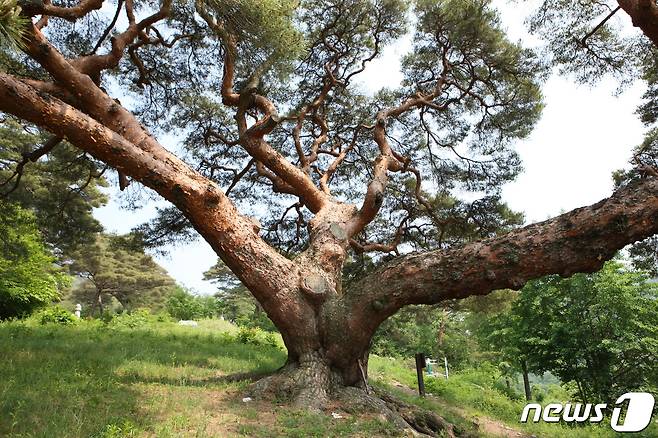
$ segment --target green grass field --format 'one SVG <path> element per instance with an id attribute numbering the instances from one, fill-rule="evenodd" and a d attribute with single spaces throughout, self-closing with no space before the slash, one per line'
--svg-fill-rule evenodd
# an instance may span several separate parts
<path id="1" fill-rule="evenodd" d="M 311 414 L 266 402 L 242 402 L 249 380 L 236 380 L 232 377 L 239 373 L 262 374 L 272 372 L 284 363 L 285 354 L 279 338 L 241 330 L 223 321 L 201 321 L 199 328 L 182 327 L 170 322 L 146 322 L 106 325 L 99 322 L 82 322 L 74 326 L 40 325 L 34 319 L 23 322 L 7 322 L 0 325 L 0 437 L 204 437 L 211 436 L 314 437 L 337 436 L 395 436 L 396 432 L 376 415 L 355 416 L 342 413 L 346 418 L 335 419 L 329 414 Z M 571 427 L 543 424 L 521 427 L 517 420 L 524 403 L 511 400 L 482 381 L 483 373 L 457 373 L 448 381 L 429 382 L 428 387 L 438 395 L 421 400 L 414 395 L 415 371 L 403 361 L 372 357 L 370 364 L 370 374 L 373 384 L 386 388 L 408 401 L 433 409 L 449 420 L 479 436 L 602 437 L 614 436 L 608 427 Z M 654 425 L 641 436 L 658 436 Z"/>

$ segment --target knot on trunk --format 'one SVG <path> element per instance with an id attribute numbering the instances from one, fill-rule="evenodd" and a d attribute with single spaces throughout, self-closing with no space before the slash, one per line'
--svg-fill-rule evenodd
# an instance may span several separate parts
<path id="1" fill-rule="evenodd" d="M 310 274 L 304 275 L 300 278 L 300 289 L 312 303 L 317 304 L 324 302 L 330 294 L 335 292 L 330 283 L 321 275 L 317 273 L 308 273 Z"/>

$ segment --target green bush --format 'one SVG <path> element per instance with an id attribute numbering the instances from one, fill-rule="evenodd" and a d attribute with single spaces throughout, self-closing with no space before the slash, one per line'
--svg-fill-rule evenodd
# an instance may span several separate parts
<path id="1" fill-rule="evenodd" d="M 46 324 L 51 323 L 65 325 L 70 325 L 74 324 L 78 321 L 76 317 L 70 312 L 63 308 L 59 306 L 53 306 L 47 308 L 42 311 L 39 316 L 39 320 L 41 324 Z"/>
<path id="2" fill-rule="evenodd" d="M 166 305 L 167 312 L 174 318 L 180 320 L 192 320 L 196 318 L 200 318 L 204 313 L 204 304 L 200 298 L 193 295 L 181 288 L 178 288 L 168 299 Z"/>
<path id="3" fill-rule="evenodd" d="M 0 320 L 26 317 L 38 309 L 60 299 L 60 290 L 69 285 L 72 279 L 54 264 L 55 259 L 48 247 L 44 244 L 33 214 L 17 205 L 0 200 Z"/>
<path id="4" fill-rule="evenodd" d="M 260 345 L 261 343 L 258 334 L 258 330 L 254 328 L 244 327 L 240 327 L 238 332 L 235 338 L 241 343 L 255 345 Z"/>
<path id="5" fill-rule="evenodd" d="M 266 346 L 278 348 L 282 348 L 277 338 L 276 334 L 258 328 L 248 327 L 240 327 L 234 338 L 239 342 L 245 344 L 259 346 Z"/>
<path id="6" fill-rule="evenodd" d="M 437 395 L 449 401 L 456 402 L 470 406 L 482 412 L 507 421 L 516 421 L 518 413 L 522 406 L 520 402 L 510 399 L 504 391 L 499 390 L 498 380 L 500 376 L 496 368 L 486 363 L 477 369 L 467 369 L 451 375 L 449 380 L 430 377 L 426 379 L 425 384 L 427 392 Z"/>
<path id="7" fill-rule="evenodd" d="M 278 347 L 280 346 L 277 339 L 276 335 L 272 332 L 265 332 L 264 337 L 264 343 L 267 345 L 274 347 Z"/>
<path id="8" fill-rule="evenodd" d="M 110 323 L 113 327 L 134 328 L 143 327 L 155 318 L 151 315 L 149 309 L 137 309 L 129 313 L 124 313 L 117 315 L 113 317 Z"/>

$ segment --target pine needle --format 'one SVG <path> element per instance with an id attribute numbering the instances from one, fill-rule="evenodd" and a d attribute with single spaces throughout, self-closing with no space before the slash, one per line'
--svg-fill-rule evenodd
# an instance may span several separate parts
<path id="1" fill-rule="evenodd" d="M 15 0 L 0 0 L 0 48 L 16 50 L 22 48 L 24 44 L 23 38 L 28 19 L 20 15 L 21 9 L 17 4 Z"/>

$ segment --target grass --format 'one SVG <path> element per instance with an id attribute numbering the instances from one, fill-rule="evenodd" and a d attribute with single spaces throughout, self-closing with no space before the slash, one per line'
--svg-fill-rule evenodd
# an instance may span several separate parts
<path id="1" fill-rule="evenodd" d="M 266 345 L 248 345 L 237 342 L 228 332 L 205 327 L 195 328 L 181 327 L 171 323 L 150 323 L 148 327 L 129 329 L 113 328 L 98 324 L 81 324 L 77 326 L 35 325 L 14 322 L 0 325 L 0 374 L 0 436 L 24 436 L 45 437 L 132 436 L 146 431 L 162 436 L 183 431 L 195 422 L 193 429 L 201 426 L 204 404 L 228 390 L 239 390 L 242 384 L 225 382 L 223 376 L 244 371 L 259 373 L 272 372 L 284 362 L 285 355 L 282 349 Z"/>
<path id="2" fill-rule="evenodd" d="M 270 403 L 254 401 L 243 402 L 247 380 L 236 381 L 226 377 L 239 373 L 270 373 L 284 363 L 285 355 L 280 338 L 237 328 L 222 320 L 201 321 L 199 327 L 183 327 L 170 322 L 120 320 L 108 325 L 97 322 L 82 322 L 73 326 L 41 325 L 34 320 L 0 323 L 0 437 L 172 437 L 241 436 L 260 437 L 395 436 L 395 429 L 376 415 L 353 416 L 340 412 L 345 418 L 335 419 L 329 413 L 313 414 Z M 455 373 L 449 381 L 428 381 L 428 387 L 439 396 L 420 399 L 414 395 L 415 371 L 404 361 L 372 357 L 369 370 L 374 385 L 386 388 L 406 400 L 436 411 L 465 430 L 473 430 L 473 424 L 487 418 L 541 437 L 613 437 L 607 428 L 576 428 L 543 424 L 522 426 L 517 422 L 524 402 L 509 399 L 487 382 L 487 371 Z M 646 436 L 657 436 L 655 426 Z M 487 436 L 486 427 L 479 435 Z"/>
<path id="3" fill-rule="evenodd" d="M 41 325 L 33 321 L 0 323 L 0 425 L 0 437 L 88 437 L 107 438 L 153 436 L 162 437 L 259 436 L 266 437 L 383 436 L 391 434 L 391 426 L 377 418 L 353 417 L 336 420 L 328 415 L 314 414 L 256 401 L 242 402 L 247 381 L 234 382 L 225 377 L 238 373 L 269 373 L 281 366 L 286 358 L 279 336 L 273 346 L 271 338 L 257 332 L 243 332 L 225 321 L 201 321 L 197 328 L 179 326 L 175 323 L 151 321 L 139 327 L 130 328 L 123 322 L 109 325 L 93 322 L 83 322 L 74 326 Z"/>
<path id="4" fill-rule="evenodd" d="M 433 394 L 420 402 L 414 391 L 408 390 L 417 386 L 415 373 L 410 372 L 414 360 L 406 362 L 396 359 L 384 359 L 373 356 L 369 362 L 369 376 L 379 386 L 394 393 L 406 401 L 418 404 L 435 411 L 454 424 L 467 428 L 474 423 L 491 426 L 491 420 L 524 433 L 528 436 L 532 435 L 543 438 L 603 438 L 621 436 L 624 434 L 615 433 L 609 426 L 611 419 L 607 418 L 597 425 L 586 425 L 550 424 L 542 422 L 535 424 L 521 424 L 518 419 L 526 403 L 521 397 L 511 398 L 504 393 L 502 381 L 498 381 L 495 377 L 497 373 L 494 368 L 485 367 L 452 373 L 449 380 L 441 378 L 425 378 L 426 392 Z M 563 403 L 569 400 L 568 392 L 556 385 L 550 385 L 543 389 L 544 397 L 540 404 Z M 644 432 L 633 434 L 634 437 L 658 437 L 658 424 L 655 420 Z M 404 386 L 392 385 L 396 381 Z"/>

